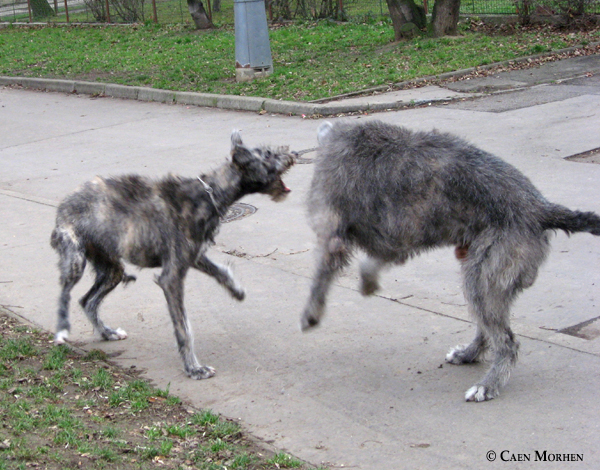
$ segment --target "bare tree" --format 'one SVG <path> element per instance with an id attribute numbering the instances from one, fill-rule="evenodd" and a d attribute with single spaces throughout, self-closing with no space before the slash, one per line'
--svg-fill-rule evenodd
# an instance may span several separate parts
<path id="1" fill-rule="evenodd" d="M 427 21 L 424 9 L 420 5 L 416 5 L 414 0 L 386 0 L 392 21 L 394 30 L 395 40 L 400 40 L 412 37 L 427 26 Z M 460 5 L 460 0 L 435 0 L 432 16 L 432 32 L 435 37 L 439 37 L 447 35 L 457 35 Z"/>
<path id="2" fill-rule="evenodd" d="M 145 0 L 110 0 L 111 6 L 116 10 L 117 14 L 123 22 L 133 23 L 139 21 L 144 21 L 144 6 Z"/>
<path id="3" fill-rule="evenodd" d="M 415 30 L 419 30 L 425 28 L 426 24 L 426 17 L 424 8 L 415 4 L 414 0 L 386 0 L 393 24 L 395 40 L 402 40 L 414 34 Z"/>
<path id="4" fill-rule="evenodd" d="M 436 0 L 434 6 L 432 14 L 432 24 L 433 34 L 435 37 L 439 37 L 449 35 L 456 35 L 458 26 L 460 5 L 460 0 Z"/>
<path id="5" fill-rule="evenodd" d="M 201 0 L 187 0 L 188 8 L 197 29 L 207 29 L 213 26 L 211 21 L 207 14 L 203 4 Z"/>
<path id="6" fill-rule="evenodd" d="M 84 0 L 84 2 L 94 18 L 98 22 L 104 22 L 107 20 L 105 2 L 104 0 Z"/>
<path id="7" fill-rule="evenodd" d="M 34 19 L 45 18 L 51 16 L 55 16 L 55 13 L 46 0 L 31 0 L 30 3 L 32 11 L 32 15 Z"/>

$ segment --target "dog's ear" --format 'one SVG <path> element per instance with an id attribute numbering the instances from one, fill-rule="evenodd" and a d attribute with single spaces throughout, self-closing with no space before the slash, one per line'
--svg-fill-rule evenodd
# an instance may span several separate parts
<path id="1" fill-rule="evenodd" d="M 239 130 L 233 130 L 231 136 L 231 154 L 233 162 L 237 165 L 242 168 L 248 164 L 253 159 L 251 151 L 243 144 Z"/>
<path id="2" fill-rule="evenodd" d="M 243 168 L 255 160 L 253 156 L 251 151 L 243 144 L 239 131 L 233 130 L 231 137 L 231 141 L 232 145 L 231 152 L 232 161 L 241 168 Z"/>
<path id="3" fill-rule="evenodd" d="M 243 147 L 243 143 L 242 141 L 240 132 L 236 129 L 235 128 L 232 132 L 231 136 L 232 152 L 233 153 L 237 146 L 238 147 Z"/>
<path id="4" fill-rule="evenodd" d="M 318 128 L 317 133 L 318 143 L 322 145 L 325 141 L 330 132 L 333 127 L 332 123 L 328 121 L 324 121 Z"/>

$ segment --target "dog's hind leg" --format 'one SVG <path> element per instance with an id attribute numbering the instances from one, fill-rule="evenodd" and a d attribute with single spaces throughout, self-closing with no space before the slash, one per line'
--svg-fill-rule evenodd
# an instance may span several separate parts
<path id="1" fill-rule="evenodd" d="M 473 283 L 465 282 L 466 295 L 472 313 L 477 323 L 477 332 L 474 341 L 467 346 L 454 348 L 447 356 L 448 361 L 455 364 L 462 364 L 472 362 L 481 357 L 489 344 L 493 352 L 491 366 L 482 380 L 477 383 L 467 391 L 465 397 L 466 401 L 483 401 L 495 398 L 499 393 L 501 387 L 505 385 L 517 360 L 519 346 L 509 326 L 509 309 L 517 291 L 513 288 L 500 289 L 493 281 L 477 278 Z"/>
<path id="2" fill-rule="evenodd" d="M 485 353 L 487 346 L 485 335 L 482 329 L 478 326 L 475 338 L 470 344 L 457 346 L 450 350 L 446 357 L 446 361 L 452 364 L 467 364 L 479 361 Z"/>
<path id="3" fill-rule="evenodd" d="M 468 254 L 463 263 L 465 294 L 471 312 L 477 323 L 477 332 L 475 340 L 469 346 L 456 348 L 446 357 L 449 362 L 457 364 L 471 362 L 479 358 L 488 345 L 492 351 L 492 364 L 483 379 L 468 390 L 465 395 L 466 401 L 482 401 L 492 399 L 498 395 L 501 387 L 507 383 L 512 369 L 517 361 L 519 345 L 510 328 L 510 307 L 519 292 L 532 285 L 536 278 L 539 266 L 547 256 L 548 244 L 546 237 L 533 237 L 526 233 L 514 234 L 504 232 L 495 237 L 470 246 Z"/>
<path id="4" fill-rule="evenodd" d="M 183 282 L 185 277 L 187 268 L 179 268 L 172 266 L 166 266 L 156 281 L 159 286 L 163 289 L 172 321 L 180 355 L 183 361 L 186 375 L 191 378 L 199 380 L 211 377 L 215 374 L 215 370 L 211 367 L 207 366 L 202 366 L 198 361 L 194 352 L 194 342 L 192 329 L 187 317 L 184 307 L 184 286 Z"/>
<path id="5" fill-rule="evenodd" d="M 465 394 L 466 401 L 482 401 L 492 399 L 498 395 L 500 388 L 507 383 L 512 369 L 517 361 L 519 344 L 510 328 L 510 306 L 520 291 L 534 284 L 539 267 L 548 254 L 548 241 L 546 236 L 532 236 L 524 231 L 518 235 L 503 233 L 502 237 L 486 247 L 471 246 L 463 265 L 463 270 L 465 277 L 465 294 L 478 326 L 475 341 L 465 348 L 458 348 L 449 354 L 452 363 L 466 363 L 471 358 L 477 359 L 488 344 L 493 352 L 491 366 L 482 380 L 469 389 Z"/>
<path id="6" fill-rule="evenodd" d="M 483 379 L 477 383 L 466 392 L 465 397 L 465 401 L 475 401 L 479 402 L 492 399 L 498 396 L 501 387 L 505 385 L 508 381 L 512 370 L 517 361 L 519 345 L 508 325 L 502 325 L 502 322 L 488 322 L 484 328 L 486 335 L 489 335 L 493 354 L 492 364 Z M 465 356 L 464 351 L 461 355 Z"/>
<path id="7" fill-rule="evenodd" d="M 93 259 L 93 263 L 96 273 L 96 278 L 94 283 L 90 290 L 80 299 L 80 304 L 84 310 L 95 331 L 105 340 L 120 340 L 128 338 L 126 332 L 120 328 L 113 329 L 105 325 L 99 317 L 98 310 L 103 299 L 122 281 L 129 282 L 126 278 L 123 265 L 117 261 L 112 261 L 105 259 Z"/>
<path id="8" fill-rule="evenodd" d="M 51 244 L 59 253 L 59 262 L 61 293 L 59 299 L 57 331 L 55 338 L 55 344 L 63 344 L 68 338 L 70 329 L 69 314 L 69 305 L 71 298 L 71 290 L 82 277 L 86 264 L 85 254 L 74 236 L 72 232 L 57 229 L 52 232 Z"/>
<path id="9" fill-rule="evenodd" d="M 197 260 L 193 266 L 193 267 L 216 279 L 219 284 L 226 288 L 233 297 L 241 302 L 245 298 L 245 294 L 244 290 L 236 281 L 233 277 L 231 270 L 228 266 L 224 266 L 216 263 L 211 260 L 203 254 Z"/>
<path id="10" fill-rule="evenodd" d="M 348 264 L 351 254 L 350 250 L 345 241 L 341 236 L 336 234 L 324 239 L 320 244 L 320 258 L 318 262 L 317 270 L 311 286 L 310 296 L 301 319 L 301 329 L 306 330 L 319 324 L 321 318 L 324 314 L 326 299 L 331 283 L 339 272 Z"/>

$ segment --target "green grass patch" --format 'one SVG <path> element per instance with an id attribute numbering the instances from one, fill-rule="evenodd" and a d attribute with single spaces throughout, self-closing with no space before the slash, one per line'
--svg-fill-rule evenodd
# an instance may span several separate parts
<path id="1" fill-rule="evenodd" d="M 64 367 L 70 351 L 66 346 L 61 345 L 51 349 L 50 353 L 46 357 L 43 366 L 44 369 L 49 370 L 59 370 Z"/>
<path id="2" fill-rule="evenodd" d="M 223 418 L 208 409 L 191 414 L 181 400 L 169 394 L 169 386 L 163 390 L 155 388 L 140 378 L 130 376 L 120 369 L 106 362 L 104 353 L 94 351 L 82 357 L 65 346 L 52 346 L 47 334 L 37 332 L 0 314 L 0 448 L 0 469 L 53 468 L 68 469 L 72 468 L 136 470 L 143 468 L 179 469 L 192 467 L 207 470 L 274 470 L 278 468 L 291 468 L 285 459 L 269 461 L 268 452 L 243 434 L 238 423 Z"/>
<path id="3" fill-rule="evenodd" d="M 0 31 L 0 75 L 76 79 L 186 91 L 252 96 L 289 100 L 313 100 L 383 85 L 391 85 L 411 79 L 508 60 L 543 52 L 555 51 L 565 47 L 600 40 L 600 31 L 562 33 L 540 29 L 517 28 L 514 34 L 491 36 L 464 27 L 459 37 L 436 39 L 424 36 L 400 43 L 393 43 L 393 31 L 389 18 L 375 21 L 339 23 L 322 21 L 272 28 L 269 34 L 275 72 L 266 78 L 247 83 L 235 83 L 235 35 L 231 26 L 199 32 L 185 25 L 166 26 L 140 25 L 129 27 L 84 27 L 6 28 Z"/>
<path id="4" fill-rule="evenodd" d="M 0 348 L 0 360 L 2 360 L 5 368 L 7 367 L 4 361 L 10 361 L 16 359 L 20 359 L 37 355 L 38 351 L 30 337 L 24 336 L 26 337 L 4 340 L 0 340 L 1 347 Z"/>
<path id="5" fill-rule="evenodd" d="M 279 468 L 300 468 L 304 465 L 302 462 L 285 453 L 279 453 L 274 456 L 268 461 L 271 464 L 275 465 Z"/>

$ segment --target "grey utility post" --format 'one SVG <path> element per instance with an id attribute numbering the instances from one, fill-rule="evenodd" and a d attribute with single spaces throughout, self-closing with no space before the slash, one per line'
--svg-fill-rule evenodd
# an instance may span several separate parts
<path id="1" fill-rule="evenodd" d="M 257 77 L 263 77 L 271 74 L 273 69 L 266 14 L 264 0 L 234 0 L 235 44 L 236 70 L 236 81 L 240 82 L 252 80 Z"/>

